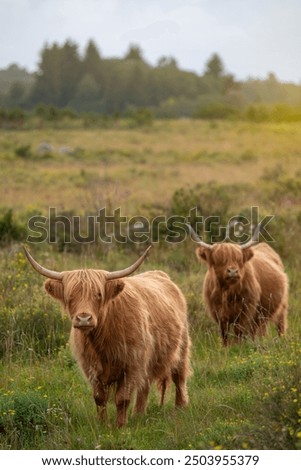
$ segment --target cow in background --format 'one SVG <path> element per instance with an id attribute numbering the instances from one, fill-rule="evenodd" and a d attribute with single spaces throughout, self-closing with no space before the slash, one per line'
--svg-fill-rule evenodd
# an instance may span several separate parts
<path id="1" fill-rule="evenodd" d="M 205 262 L 208 268 L 203 285 L 203 294 L 205 302 L 213 319 L 219 324 L 221 334 L 224 345 L 228 345 L 230 328 L 233 324 L 235 342 L 244 336 L 254 338 L 256 334 L 262 336 L 266 334 L 267 323 L 271 321 L 275 323 L 279 335 L 285 334 L 287 326 L 288 288 L 288 279 L 285 273 L 282 261 L 279 255 L 266 243 L 258 243 L 255 236 L 247 243 L 243 245 L 238 245 L 224 242 L 211 245 L 202 241 L 188 224 L 192 239 L 197 242 L 196 255 L 199 261 Z M 259 236 L 260 226 L 257 231 Z"/>

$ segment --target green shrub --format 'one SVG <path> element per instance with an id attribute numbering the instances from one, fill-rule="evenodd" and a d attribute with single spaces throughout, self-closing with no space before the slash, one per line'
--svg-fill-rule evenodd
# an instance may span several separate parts
<path id="1" fill-rule="evenodd" d="M 4 392 L 0 393 L 0 432 L 6 435 L 10 435 L 12 440 L 18 443 L 19 448 L 33 448 L 36 440 L 40 438 L 42 434 L 47 432 L 47 422 L 48 418 L 47 413 L 49 407 L 47 399 L 36 392 L 30 391 L 21 393 L 12 391 L 11 393 Z"/>
<path id="2" fill-rule="evenodd" d="M 53 106 L 46 105 L 41 103 L 42 104 L 37 105 L 35 109 L 35 115 L 39 117 L 46 120 L 47 121 L 52 121 L 57 119 L 59 115 L 59 110 Z"/>
<path id="3" fill-rule="evenodd" d="M 273 356 L 265 352 L 266 373 L 265 377 L 261 379 L 261 383 L 257 391 L 258 396 L 253 415 L 257 417 L 255 426 L 251 425 L 245 429 L 245 433 L 241 438 L 249 443 L 250 448 L 272 449 L 276 450 L 283 449 L 301 449 L 301 390 L 300 386 L 301 382 L 300 357 L 301 349 L 297 347 L 296 343 L 292 342 L 291 344 L 287 343 L 284 346 L 286 350 L 284 355 L 283 350 L 277 358 L 277 353 Z M 276 375 L 276 368 L 278 371 Z"/>
<path id="4" fill-rule="evenodd" d="M 251 105 L 246 109 L 245 113 L 246 119 L 250 121 L 258 123 L 267 121 L 270 117 L 270 113 L 268 108 L 264 105 Z"/>
<path id="5" fill-rule="evenodd" d="M 5 209 L 0 216 L 0 245 L 4 245 L 12 241 L 23 240 L 25 233 L 25 229 L 14 220 L 13 211 L 12 209 Z"/>
<path id="6" fill-rule="evenodd" d="M 138 127 L 151 126 L 153 123 L 154 118 L 153 113 L 150 109 L 146 108 L 133 108 L 128 110 L 125 114 L 130 120 L 130 125 L 134 127 Z"/>
<path id="7" fill-rule="evenodd" d="M 193 227 L 197 220 L 197 216 L 203 217 L 203 231 L 208 232 L 208 237 L 217 236 L 219 233 L 219 227 L 226 225 L 229 212 L 231 200 L 231 190 L 229 186 L 216 183 L 210 183 L 208 184 L 198 184 L 191 188 L 182 188 L 176 191 L 173 195 L 171 205 L 171 213 L 185 217 L 191 216 L 189 222 Z"/>
<path id="8" fill-rule="evenodd" d="M 23 110 L 19 108 L 16 108 L 9 111 L 8 110 L 7 117 L 8 121 L 12 127 L 22 127 L 24 120 L 26 116 L 24 111 Z"/>
<path id="9" fill-rule="evenodd" d="M 208 119 L 224 119 L 237 118 L 240 112 L 238 108 L 227 104 L 222 102 L 214 102 L 203 106 L 199 108 L 195 114 L 195 118 Z"/>
<path id="10" fill-rule="evenodd" d="M 15 150 L 15 155 L 19 157 L 26 158 L 30 157 L 31 155 L 31 145 L 29 144 L 19 145 Z"/>

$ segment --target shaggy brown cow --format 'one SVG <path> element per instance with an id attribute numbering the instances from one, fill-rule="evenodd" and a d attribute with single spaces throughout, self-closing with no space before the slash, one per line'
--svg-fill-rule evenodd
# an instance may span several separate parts
<path id="1" fill-rule="evenodd" d="M 203 243 L 189 225 L 191 236 L 199 245 L 196 250 L 197 258 L 207 264 L 208 270 L 205 276 L 203 288 L 203 296 L 212 317 L 219 324 L 224 346 L 228 344 L 230 326 L 233 325 L 235 341 L 242 337 L 248 335 L 254 338 L 255 334 L 262 336 L 266 334 L 266 327 L 269 320 L 275 323 L 279 335 L 284 335 L 287 325 L 288 280 L 284 270 L 283 264 L 278 254 L 268 244 L 264 243 L 253 246 L 258 242 L 253 239 L 244 245 L 236 245 L 232 243 L 217 243 L 213 245 Z"/>
<path id="2" fill-rule="evenodd" d="M 87 269 L 59 272 L 51 271 L 38 264 L 25 249 L 26 256 L 34 268 L 41 274 L 49 278 L 45 283 L 45 290 L 53 297 L 59 300 L 70 316 L 72 324 L 70 342 L 75 357 L 92 387 L 98 413 L 100 418 L 106 418 L 106 406 L 111 385 L 116 384 L 115 401 L 117 412 L 117 427 L 124 425 L 127 420 L 127 412 L 133 392 L 137 392 L 135 407 L 135 412 L 145 413 L 151 383 L 156 381 L 161 391 L 161 404 L 163 404 L 165 390 L 170 381 L 174 382 L 176 389 L 175 406 L 182 407 L 188 403 L 187 380 L 190 370 L 190 340 L 188 330 L 186 304 L 183 294 L 163 271 L 150 271 L 121 280 L 136 270 L 146 257 L 149 247 L 141 257 L 129 268 L 115 272 Z"/>

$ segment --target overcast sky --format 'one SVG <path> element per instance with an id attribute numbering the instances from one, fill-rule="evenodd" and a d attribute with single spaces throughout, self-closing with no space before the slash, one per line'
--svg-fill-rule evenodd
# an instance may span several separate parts
<path id="1" fill-rule="evenodd" d="M 67 39 L 75 40 L 81 53 L 91 38 L 95 41 L 103 57 L 122 57 L 133 42 L 142 48 L 144 59 L 154 66 L 161 56 L 174 56 L 181 68 L 202 73 L 207 59 L 216 51 L 221 57 L 227 71 L 232 73 L 240 80 L 251 76 L 265 78 L 272 70 L 281 81 L 301 82 L 301 0 L 0 0 L 0 69 L 5 68 L 12 63 L 17 63 L 31 71 L 37 70 L 41 50 L 46 43 L 51 44 L 55 42 L 62 44 Z"/>

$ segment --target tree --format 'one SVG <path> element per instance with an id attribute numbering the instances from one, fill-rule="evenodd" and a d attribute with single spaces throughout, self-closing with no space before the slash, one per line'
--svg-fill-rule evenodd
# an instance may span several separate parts
<path id="1" fill-rule="evenodd" d="M 69 106 L 79 111 L 98 112 L 104 111 L 101 108 L 101 95 L 99 86 L 96 81 L 94 77 L 90 74 L 85 74 L 82 78 L 78 85 L 76 92 L 73 99 L 69 102 Z"/>
<path id="2" fill-rule="evenodd" d="M 41 52 L 41 59 L 39 65 L 39 69 L 37 73 L 37 79 L 33 91 L 32 101 L 35 104 L 39 103 L 52 104 L 56 106 L 59 104 L 60 92 L 59 94 L 60 68 L 60 61 L 59 57 L 60 53 L 59 46 L 55 43 L 50 47 L 46 44 Z"/>
<path id="3" fill-rule="evenodd" d="M 275 74 L 276 73 L 270 72 L 269 71 L 267 79 L 270 84 L 277 84 L 279 83 Z"/>
<path id="4" fill-rule="evenodd" d="M 172 57 L 162 56 L 163 57 L 159 58 L 157 65 L 159 67 L 172 67 L 177 68 L 177 63 L 176 59 Z"/>
<path id="5" fill-rule="evenodd" d="M 146 86 L 148 74 L 148 66 L 142 62 L 135 62 L 133 65 L 131 64 L 128 70 L 128 75 L 125 81 L 125 85 L 124 102 L 126 106 L 130 105 L 141 106 L 146 106 L 149 104 L 148 95 L 148 87 Z"/>
<path id="6" fill-rule="evenodd" d="M 235 80 L 233 74 L 225 74 L 224 66 L 222 61 L 218 54 L 214 53 L 207 62 L 205 72 L 203 76 L 203 83 L 206 89 L 207 95 L 211 94 L 214 101 L 218 100 L 219 98 L 224 96 L 230 92 L 239 88 L 239 84 Z"/>
<path id="7" fill-rule="evenodd" d="M 86 48 L 83 60 L 84 67 L 87 69 L 93 69 L 101 60 L 101 58 L 99 50 L 97 46 L 94 42 L 94 41 L 90 40 Z"/>
<path id="8" fill-rule="evenodd" d="M 142 51 L 139 46 L 135 45 L 130 45 L 129 49 L 125 56 L 125 60 L 138 60 L 143 61 L 142 52 Z"/>
<path id="9" fill-rule="evenodd" d="M 78 46 L 74 43 L 70 41 L 66 41 L 64 45 L 61 50 L 60 59 L 60 87 L 59 106 L 65 107 L 73 97 L 77 88 L 80 79 L 82 75 L 82 65 L 79 57 L 78 50 Z"/>
<path id="10" fill-rule="evenodd" d="M 82 74 L 81 62 L 78 54 L 77 45 L 67 40 L 66 43 L 61 47 L 55 43 L 50 47 L 46 45 L 41 53 L 41 59 L 38 70 L 36 83 L 34 87 L 32 100 L 34 104 L 42 102 L 56 106 L 63 107 L 67 105 L 74 95 L 77 86 Z"/>
<path id="11" fill-rule="evenodd" d="M 102 77 L 102 60 L 98 49 L 94 42 L 91 40 L 88 44 L 87 48 L 86 48 L 82 64 L 84 74 L 88 74 L 92 76 L 97 80 L 100 80 Z"/>
<path id="12" fill-rule="evenodd" d="M 10 108 L 22 107 L 25 105 L 27 96 L 27 89 L 24 83 L 18 81 L 12 83 L 6 96 L 5 101 L 6 105 Z"/>
<path id="13" fill-rule="evenodd" d="M 207 76 L 205 75 L 215 78 L 219 78 L 223 76 L 224 72 L 224 68 L 223 63 L 220 57 L 216 53 L 211 56 L 211 58 L 207 61 L 204 75 Z"/>
<path id="14" fill-rule="evenodd" d="M 105 61 L 101 57 L 98 48 L 92 40 L 89 42 L 84 55 L 82 66 L 84 76 L 89 76 L 93 78 L 96 84 L 98 89 L 97 93 L 103 95 L 105 94 L 107 79 L 106 80 Z"/>

